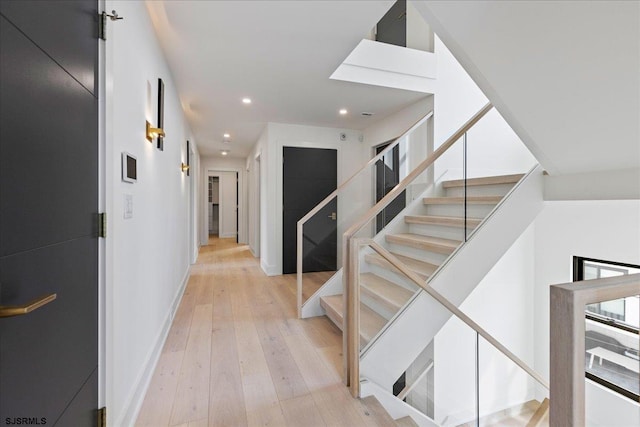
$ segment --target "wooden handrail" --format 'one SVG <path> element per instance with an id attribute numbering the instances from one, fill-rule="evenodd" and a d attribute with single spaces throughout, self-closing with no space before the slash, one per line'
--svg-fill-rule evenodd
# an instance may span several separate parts
<path id="1" fill-rule="evenodd" d="M 549 386 L 546 380 L 539 374 L 533 370 L 523 361 L 498 341 L 490 334 L 446 298 L 428 284 L 420 277 L 408 268 L 392 254 L 372 239 L 356 239 L 351 240 L 352 248 L 355 254 L 354 247 L 359 249 L 363 244 L 369 246 L 405 276 L 426 292 L 450 312 L 461 320 L 507 357 L 548 390 Z M 354 341 L 354 336 L 359 338 L 359 330 L 354 331 L 349 332 L 350 342 L 347 344 L 353 348 L 354 343 L 357 347 L 357 341 Z M 357 289 L 349 289 L 349 294 L 354 296 L 358 295 Z M 353 307 L 355 303 L 351 302 L 348 307 Z M 351 295 L 348 299 L 352 300 Z M 358 366 L 354 365 L 352 369 Z M 357 359 L 354 363 L 358 363 Z M 357 367 L 356 371 L 360 371 Z"/>
<path id="2" fill-rule="evenodd" d="M 406 386 L 396 397 L 400 400 L 404 400 L 406 397 L 417 385 L 428 373 L 428 372 L 432 370 L 434 366 L 434 362 L 430 361 L 426 367 L 415 380 L 411 384 Z"/>
<path id="3" fill-rule="evenodd" d="M 430 111 L 417 121 L 398 137 L 382 151 L 370 160 L 326 197 L 299 220 L 296 225 L 297 237 L 296 265 L 297 277 L 297 297 L 298 317 L 301 317 L 302 297 L 302 271 L 303 241 L 302 237 L 304 224 L 314 216 L 332 200 L 358 176 L 373 165 L 398 145 L 402 139 L 424 123 L 433 116 L 433 111 Z"/>
<path id="4" fill-rule="evenodd" d="M 474 125 L 494 107 L 488 103 L 470 119 L 429 156 L 423 161 L 409 174 L 378 202 L 371 208 L 348 229 L 343 235 L 343 240 L 347 240 L 353 236 L 365 225 L 368 223 L 388 205 L 392 201 L 404 191 L 412 181 L 419 176 L 440 157 Z"/>
<path id="5" fill-rule="evenodd" d="M 585 426 L 585 306 L 589 304 L 633 296 L 640 294 L 640 273 L 634 274 L 555 285 L 550 286 L 550 380 L 551 378 L 549 424 L 553 426 Z"/>
<path id="6" fill-rule="evenodd" d="M 437 149 L 423 161 L 410 173 L 377 203 L 356 221 L 343 235 L 342 243 L 343 265 L 343 281 L 344 297 L 347 302 L 351 299 L 351 290 L 348 285 L 350 276 L 349 267 L 352 262 L 349 258 L 349 240 L 358 232 L 408 187 L 411 182 L 419 176 L 449 149 L 456 142 L 493 108 L 492 103 L 488 103 L 465 123 Z M 345 365 L 344 377 L 346 385 L 351 387 L 354 394 L 353 387 L 359 387 L 359 382 L 356 386 L 352 382 L 353 374 L 351 370 L 353 366 L 357 367 L 357 361 L 351 361 L 351 354 L 355 352 L 348 338 L 348 333 L 343 333 L 343 347 L 347 349 L 344 353 Z M 301 273 L 298 273 L 298 284 L 299 302 L 301 299 Z M 348 309 L 343 318 L 344 326 L 350 323 Z M 299 261 L 298 272 L 302 271 L 301 261 Z M 301 232 L 299 228 L 298 242 L 301 242 Z"/>

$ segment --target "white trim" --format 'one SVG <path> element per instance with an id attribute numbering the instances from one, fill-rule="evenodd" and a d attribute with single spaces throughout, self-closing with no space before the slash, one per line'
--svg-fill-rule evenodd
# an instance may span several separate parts
<path id="1" fill-rule="evenodd" d="M 107 170 L 107 158 L 106 154 L 107 140 L 107 117 L 106 112 L 108 108 L 107 101 L 107 88 L 106 81 L 112 78 L 111 70 L 107 68 L 105 44 L 99 39 L 98 44 L 98 212 L 109 212 L 107 200 L 108 187 Z M 107 395 L 106 382 L 107 375 L 106 356 L 106 299 L 106 267 L 107 263 L 106 254 L 106 240 L 98 237 L 98 370 L 98 408 L 106 406 Z M 98 11 L 105 11 L 105 0 L 98 0 Z"/>
<path id="2" fill-rule="evenodd" d="M 278 267 L 279 266 L 273 265 L 271 265 L 267 264 L 263 257 L 261 260 L 260 264 L 262 269 L 265 273 L 267 276 L 271 276 L 280 275 L 281 273 L 281 269 L 279 272 Z"/>
<path id="3" fill-rule="evenodd" d="M 191 273 L 191 266 L 188 266 L 179 288 L 173 300 L 170 311 L 168 311 L 162 326 L 156 338 L 155 343 L 147 357 L 139 376 L 135 381 L 132 391 L 125 401 L 124 408 L 121 418 L 117 420 L 113 425 L 118 426 L 133 426 L 137 418 L 149 386 L 173 321 L 176 312 L 183 295 Z"/>
<path id="4" fill-rule="evenodd" d="M 201 237 L 202 239 L 201 245 L 208 245 L 208 228 L 209 224 L 208 215 L 208 180 L 210 176 L 220 176 L 216 173 L 225 172 L 236 172 L 238 175 L 238 183 L 237 198 L 238 202 L 237 221 L 238 225 L 237 229 L 238 237 L 238 242 L 243 244 L 247 242 L 245 235 L 245 221 L 243 220 L 245 211 L 244 202 L 244 193 L 243 189 L 244 183 L 244 168 L 207 168 L 204 172 L 203 177 L 204 187 L 202 192 L 204 199 L 204 229 Z M 220 235 L 221 238 L 230 237 L 235 237 L 235 235 Z M 222 194 L 219 195 L 222 199 Z M 220 225 L 218 230 L 221 230 Z"/>
<path id="5" fill-rule="evenodd" d="M 324 141 L 316 142 L 284 140 L 280 139 L 276 141 L 276 153 L 275 160 L 277 165 L 275 177 L 275 190 L 276 206 L 283 206 L 283 200 L 284 196 L 283 187 L 284 180 L 283 173 L 283 150 L 285 147 L 298 148 L 324 149 L 336 150 L 336 189 L 340 183 L 341 157 L 341 152 L 340 141 Z M 283 275 L 283 212 L 281 208 L 276 210 L 275 220 L 277 256 L 276 260 L 277 264 L 275 267 L 277 271 L 272 275 Z"/>

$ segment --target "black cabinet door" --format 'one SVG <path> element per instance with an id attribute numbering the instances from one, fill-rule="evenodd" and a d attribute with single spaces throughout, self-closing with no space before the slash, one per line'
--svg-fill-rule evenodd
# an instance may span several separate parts
<path id="1" fill-rule="evenodd" d="M 65 426 L 87 426 L 96 424 L 98 380 L 98 244 L 96 231 L 98 200 L 98 103 L 96 87 L 98 49 L 96 1 L 4 1 L 0 2 L 0 307 L 19 306 L 49 294 L 57 294 L 57 299 L 28 314 L 10 317 L 0 317 L 0 425 L 34 423 Z"/>

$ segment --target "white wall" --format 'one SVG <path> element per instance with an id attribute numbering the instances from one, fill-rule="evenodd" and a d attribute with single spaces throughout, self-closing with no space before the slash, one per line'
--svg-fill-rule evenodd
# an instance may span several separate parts
<path id="1" fill-rule="evenodd" d="M 407 25 L 406 40 L 406 44 L 408 48 L 433 52 L 434 46 L 434 33 L 421 15 L 414 6 L 413 1 L 407 1 L 406 19 Z"/>
<path id="2" fill-rule="evenodd" d="M 106 10 L 117 10 L 125 19 L 116 23 L 109 22 L 106 48 L 106 198 L 109 217 L 106 253 L 105 319 L 106 325 L 106 404 L 109 409 L 109 424 L 121 426 L 132 425 L 145 392 L 175 309 L 189 274 L 190 256 L 195 250 L 195 242 L 189 231 L 190 214 L 198 215 L 189 206 L 191 186 L 197 186 L 197 172 L 189 177 L 179 169 L 182 162 L 186 162 L 186 141 L 196 144 L 182 113 L 181 104 L 171 74 L 156 39 L 144 2 L 106 1 Z M 157 78 L 163 78 L 165 85 L 165 131 L 164 152 L 145 139 L 145 119 L 156 125 L 157 118 Z M 137 157 L 138 179 L 134 184 L 121 182 L 121 154 L 124 150 Z M 125 194 L 133 197 L 133 218 L 124 219 L 123 214 Z M 190 162 L 197 167 L 197 150 Z M 147 93 L 148 83 L 152 93 Z"/>
<path id="3" fill-rule="evenodd" d="M 266 191 L 267 181 L 267 176 L 262 165 L 266 155 L 266 148 L 268 145 L 268 126 L 267 125 L 261 134 L 261 136 L 252 149 L 246 161 L 246 168 L 248 172 L 248 219 L 249 241 L 250 248 L 254 256 L 261 257 L 262 253 L 262 244 L 263 240 L 261 236 L 265 231 L 262 221 L 266 221 L 266 213 L 263 208 L 264 195 Z"/>
<path id="4" fill-rule="evenodd" d="M 435 149 L 445 141 L 489 101 L 486 97 L 440 39 L 435 37 L 435 50 L 438 66 L 434 107 L 434 131 Z M 468 177 L 494 175 L 526 172 L 537 162 L 515 133 L 494 108 L 470 130 L 467 137 L 467 159 Z M 462 178 L 463 158 L 462 141 L 458 141 L 451 149 L 436 162 L 434 174 L 437 178 L 448 171 L 446 179 Z"/>
<path id="5" fill-rule="evenodd" d="M 533 317 L 534 249 L 535 230 L 532 224 L 501 258 L 461 305 L 460 309 L 509 349 L 531 366 L 533 362 Z M 450 319 L 436 337 L 434 346 L 435 398 L 435 419 L 440 422 L 447 416 L 462 423 L 474 418 L 475 404 L 475 333 L 458 319 Z M 517 405 L 534 398 L 534 383 L 527 374 L 503 356 L 492 346 L 480 337 L 480 415 L 484 416 Z"/>
<path id="6" fill-rule="evenodd" d="M 240 192 L 238 196 L 239 206 L 239 243 L 248 243 L 247 233 L 248 223 L 247 209 L 248 199 L 248 187 L 247 180 L 246 159 L 240 158 L 203 157 L 201 163 L 204 191 L 199 195 L 202 212 L 207 212 L 208 206 L 204 201 L 208 200 L 208 176 L 220 176 L 221 207 L 221 224 L 220 237 L 235 237 L 235 173 L 237 172 L 239 181 L 238 186 Z M 203 217 L 200 227 L 201 244 L 206 245 L 208 241 L 208 218 Z"/>
<path id="7" fill-rule="evenodd" d="M 414 3 L 418 10 L 500 111 L 543 166 L 552 174 L 582 173 L 594 171 L 637 168 L 640 164 L 640 129 L 637 125 L 640 109 L 640 4 L 636 1 L 426 1 Z"/>
<path id="8" fill-rule="evenodd" d="M 268 176 L 261 199 L 262 203 L 263 219 L 267 222 L 261 224 L 262 235 L 261 242 L 262 266 L 266 273 L 270 275 L 282 274 L 282 235 L 283 219 L 282 215 L 283 193 L 283 171 L 282 167 L 283 147 L 297 147 L 337 149 L 338 174 L 337 179 L 338 185 L 357 171 L 363 162 L 363 143 L 359 141 L 360 132 L 353 130 L 273 123 L 269 123 L 267 136 L 266 149 L 262 149 L 261 174 Z M 346 197 L 338 199 L 338 217 L 344 212 L 348 211 Z M 340 141 L 340 133 L 346 133 L 346 141 Z M 340 220 L 338 226 L 338 236 L 343 233 Z M 263 147 L 262 137 L 257 147 Z"/>
<path id="9" fill-rule="evenodd" d="M 337 149 L 338 153 L 338 186 L 348 179 L 364 165 L 374 154 L 373 147 L 398 137 L 432 109 L 433 97 L 427 96 L 419 101 L 365 129 L 361 132 L 353 130 L 273 123 L 268 124 L 245 162 L 251 176 L 251 170 L 257 168 L 256 157 L 260 158 L 260 197 L 256 196 L 257 179 L 249 180 L 247 193 L 252 201 L 260 200 L 260 225 L 258 228 L 258 214 L 252 208 L 248 215 L 250 224 L 248 229 L 260 229 L 260 238 L 254 235 L 254 240 L 260 244 L 261 264 L 264 271 L 270 275 L 282 274 L 282 155 L 284 146 Z M 372 188 L 371 175 L 366 178 L 360 178 L 356 184 L 338 199 L 338 232 L 339 240 L 346 227 L 352 223 L 353 215 L 371 206 Z M 427 145 L 428 131 L 424 128 L 414 135 L 416 146 Z M 346 141 L 340 141 L 340 135 L 343 131 L 347 136 Z M 338 241 L 338 256 L 340 256 L 341 246 Z"/>
<path id="10" fill-rule="evenodd" d="M 583 201 L 547 202 L 544 209 L 536 220 L 534 312 L 534 337 L 535 369 L 545 377 L 549 378 L 549 285 L 572 282 L 572 256 L 579 256 L 633 264 L 637 264 L 640 257 L 640 200 L 630 200 L 628 201 Z M 640 406 L 627 399 L 616 397 L 607 390 L 600 389 L 591 382 L 587 382 L 587 414 L 588 424 L 614 426 L 640 425 Z"/>

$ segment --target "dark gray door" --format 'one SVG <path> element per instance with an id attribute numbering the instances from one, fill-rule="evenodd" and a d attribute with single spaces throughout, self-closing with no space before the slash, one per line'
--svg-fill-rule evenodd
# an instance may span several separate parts
<path id="1" fill-rule="evenodd" d="M 376 29 L 376 41 L 406 47 L 407 18 L 406 13 L 406 0 L 397 0 L 394 4 L 378 23 Z"/>
<path id="2" fill-rule="evenodd" d="M 399 184 L 400 180 L 400 156 L 399 145 L 396 146 L 376 162 L 376 202 L 378 202 Z M 403 191 L 378 214 L 376 220 L 376 232 L 380 232 L 385 227 L 406 207 L 406 192 Z M 390 144 L 386 144 L 376 148 L 376 154 L 380 153 Z"/>
<path id="3" fill-rule="evenodd" d="M 337 151 L 332 149 L 320 149 L 284 147 L 283 188 L 283 274 L 296 273 L 296 250 L 297 222 L 319 203 L 337 188 Z M 337 241 L 337 198 L 327 205 L 305 224 L 303 239 L 303 272 L 336 271 Z"/>
<path id="4" fill-rule="evenodd" d="M 98 249 L 96 222 L 98 199 L 97 1 L 9 1 L 3 0 L 0 4 L 0 307 L 0 313 L 7 313 L 7 307 L 21 306 L 44 296 L 56 294 L 56 299 L 27 314 L 0 318 L 0 425 L 23 424 L 38 424 L 69 426 L 87 426 L 96 424 L 98 377 L 97 369 Z"/>

